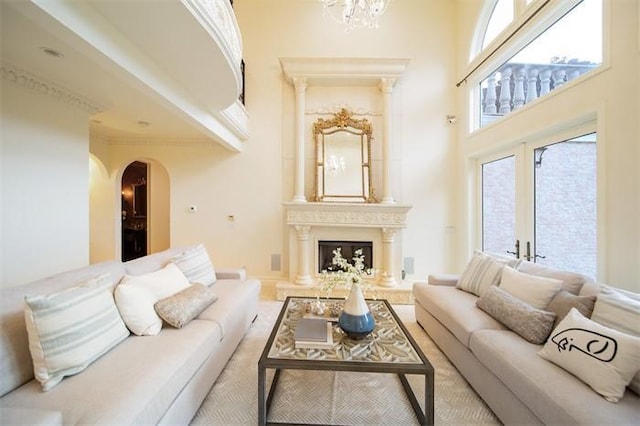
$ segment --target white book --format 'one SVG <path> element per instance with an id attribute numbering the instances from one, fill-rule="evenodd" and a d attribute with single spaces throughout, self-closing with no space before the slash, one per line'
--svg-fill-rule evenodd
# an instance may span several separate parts
<path id="1" fill-rule="evenodd" d="M 304 348 L 309 349 L 329 349 L 333 348 L 333 342 L 332 323 L 324 320 L 321 320 L 325 323 L 324 328 L 324 340 L 304 340 L 295 338 L 295 348 L 298 349 Z"/>

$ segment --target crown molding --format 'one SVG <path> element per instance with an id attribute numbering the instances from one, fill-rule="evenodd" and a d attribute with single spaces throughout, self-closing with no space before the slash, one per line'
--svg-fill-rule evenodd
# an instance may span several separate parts
<path id="1" fill-rule="evenodd" d="M 73 106 L 87 112 L 91 115 L 104 111 L 106 109 L 97 103 L 75 93 L 68 89 L 13 65 L 5 62 L 0 62 L 0 78 L 28 89 L 32 90 Z"/>
<path id="2" fill-rule="evenodd" d="M 154 137 L 146 137 L 127 136 L 123 137 L 108 137 L 108 146 L 170 146 L 183 147 L 187 146 L 192 147 L 212 147 L 217 145 L 212 140 L 203 138 L 176 138 Z"/>

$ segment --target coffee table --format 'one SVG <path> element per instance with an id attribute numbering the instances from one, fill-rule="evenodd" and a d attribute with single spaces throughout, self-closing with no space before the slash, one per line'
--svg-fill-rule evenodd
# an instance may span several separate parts
<path id="1" fill-rule="evenodd" d="M 287 297 L 258 363 L 258 387 L 259 425 L 273 424 L 268 422 L 268 414 L 281 371 L 288 369 L 343 371 L 397 374 L 419 422 L 422 425 L 432 425 L 434 421 L 434 369 L 404 326 L 387 300 L 367 300 L 368 305 L 374 316 L 376 323 L 374 331 L 362 340 L 354 340 L 345 335 L 336 322 L 333 326 L 334 346 L 330 349 L 295 349 L 294 333 L 297 321 L 307 313 L 309 304 L 317 300 L 312 298 Z M 405 375 L 424 375 L 425 390 L 424 413 Z M 266 394 L 266 378 L 268 369 L 275 370 L 269 392 Z M 329 305 L 337 305 L 338 311 L 344 299 L 321 299 Z"/>

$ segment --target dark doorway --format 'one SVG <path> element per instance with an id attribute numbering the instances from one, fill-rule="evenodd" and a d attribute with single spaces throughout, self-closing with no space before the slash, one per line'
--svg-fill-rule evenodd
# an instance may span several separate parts
<path id="1" fill-rule="evenodd" d="M 148 167 L 146 163 L 135 161 L 127 166 L 123 174 L 121 185 L 122 194 L 121 201 L 122 229 L 122 260 L 127 261 L 147 255 L 147 232 L 148 224 L 147 220 L 148 188 L 147 184 L 148 180 Z"/>

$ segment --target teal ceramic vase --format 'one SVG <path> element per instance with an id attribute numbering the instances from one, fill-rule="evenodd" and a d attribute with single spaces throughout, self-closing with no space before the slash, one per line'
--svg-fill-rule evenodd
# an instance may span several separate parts
<path id="1" fill-rule="evenodd" d="M 360 339 L 372 332 L 375 326 L 375 321 L 372 313 L 366 303 L 360 286 L 354 283 L 351 287 L 350 293 L 344 305 L 343 310 L 339 317 L 339 325 L 344 332 L 351 338 L 356 339 Z"/>

